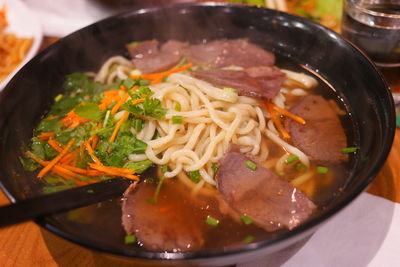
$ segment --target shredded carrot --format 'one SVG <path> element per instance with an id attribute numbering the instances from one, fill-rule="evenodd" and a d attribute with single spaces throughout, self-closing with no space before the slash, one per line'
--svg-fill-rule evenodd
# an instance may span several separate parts
<path id="1" fill-rule="evenodd" d="M 57 118 L 60 116 L 51 116 L 49 117 L 43 119 L 45 120 L 52 120 Z"/>
<path id="2" fill-rule="evenodd" d="M 125 91 L 125 93 L 128 89 L 123 85 L 120 85 L 120 90 Z"/>
<path id="3" fill-rule="evenodd" d="M 267 102 L 265 102 L 267 109 L 271 116 L 271 118 L 278 130 L 285 139 L 291 138 L 289 134 L 283 126 L 280 120 L 279 115 L 278 117 L 274 109 L 272 104 Z"/>
<path id="4" fill-rule="evenodd" d="M 94 150 L 96 147 L 98 142 L 98 138 L 99 139 L 97 135 L 94 135 L 92 141 L 91 146 Z"/>
<path id="5" fill-rule="evenodd" d="M 104 92 L 103 91 L 104 97 L 104 98 L 100 100 L 99 110 L 106 110 L 108 106 L 115 102 L 118 102 L 120 98 L 119 92 L 121 91 L 119 90 L 108 90 Z"/>
<path id="6" fill-rule="evenodd" d="M 160 79 L 161 81 L 163 77 L 177 72 L 183 71 L 191 67 L 192 65 L 192 63 L 188 63 L 183 66 L 179 67 L 175 67 L 169 70 L 163 72 L 155 73 L 140 75 L 136 75 L 131 77 L 132 79 L 136 79 L 141 78 L 148 80 L 155 80 Z"/>
<path id="7" fill-rule="evenodd" d="M 79 151 L 79 149 L 78 149 L 76 150 L 75 150 L 71 152 L 66 154 L 60 161 L 61 164 L 63 164 L 76 165 L 76 161 L 77 161 L 76 155 Z"/>
<path id="8" fill-rule="evenodd" d="M 136 104 L 141 103 L 145 101 L 145 99 L 135 99 L 137 100 L 132 100 L 131 102 L 132 104 Z"/>
<path id="9" fill-rule="evenodd" d="M 121 127 L 122 123 L 128 118 L 129 114 L 129 112 L 128 111 L 124 111 L 124 112 L 121 118 L 117 123 L 115 127 L 111 137 L 110 138 L 110 143 L 114 142 L 120 127 Z"/>
<path id="10" fill-rule="evenodd" d="M 63 149 L 63 145 L 62 145 L 55 140 L 51 138 L 48 140 L 48 144 L 58 152 L 61 153 Z"/>
<path id="11" fill-rule="evenodd" d="M 59 154 L 58 156 L 57 156 L 49 162 L 49 164 L 42 169 L 39 173 L 37 177 L 40 178 L 44 176 L 47 172 L 51 170 L 54 166 L 69 150 L 75 141 L 75 138 L 72 138 L 65 147 Z"/>
<path id="12" fill-rule="evenodd" d="M 67 128 L 74 128 L 83 123 L 90 121 L 89 119 L 85 119 L 81 117 L 74 112 L 74 110 L 71 110 L 67 115 L 66 117 L 61 120 L 60 120 L 64 125 Z"/>
<path id="13" fill-rule="evenodd" d="M 112 167 L 108 167 L 103 165 L 99 165 L 91 163 L 89 163 L 89 166 L 93 169 L 104 172 L 104 173 L 115 176 L 119 176 L 134 180 L 138 181 L 139 179 L 138 177 L 132 174 L 128 174 L 123 172 L 114 170 Z"/>
<path id="14" fill-rule="evenodd" d="M 289 117 L 294 120 L 301 124 L 306 124 L 306 121 L 302 118 L 284 109 L 280 108 L 277 106 L 270 103 L 270 105 L 273 105 L 273 109 L 279 113 L 285 116 Z"/>
<path id="15" fill-rule="evenodd" d="M 125 102 L 128 99 L 129 95 L 128 93 L 125 93 L 119 100 L 115 106 L 111 109 L 111 114 L 115 114 Z"/>
<path id="16" fill-rule="evenodd" d="M 48 140 L 55 137 L 55 133 L 53 132 L 43 132 L 37 137 L 41 140 L 47 141 Z"/>
<path id="17" fill-rule="evenodd" d="M 81 178 L 82 176 L 76 173 L 69 171 L 63 166 L 55 165 L 53 170 L 51 171 L 67 179 Z M 32 152 L 28 151 L 27 153 L 26 151 L 26 155 L 34 160 L 43 166 L 48 166 L 50 162 L 48 161 L 44 161 L 42 160 L 34 154 Z"/>
<path id="18" fill-rule="evenodd" d="M 158 77 L 160 78 L 157 78 L 151 81 L 150 84 L 151 85 L 153 85 L 158 84 L 162 82 L 162 77 Z"/>
<path id="19" fill-rule="evenodd" d="M 84 145 L 86 148 L 90 156 L 94 162 L 100 165 L 103 165 L 99 159 L 94 155 L 94 151 L 93 149 L 88 142 L 89 141 L 85 141 L 84 144 Z"/>

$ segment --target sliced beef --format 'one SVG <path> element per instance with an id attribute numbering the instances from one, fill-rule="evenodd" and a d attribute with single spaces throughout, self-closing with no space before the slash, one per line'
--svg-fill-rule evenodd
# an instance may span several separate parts
<path id="1" fill-rule="evenodd" d="M 158 53 L 158 41 L 154 40 L 147 40 L 149 41 L 144 41 L 137 44 L 129 44 L 126 46 L 128 51 L 131 56 L 132 60 L 138 59 L 142 59 L 147 57 L 152 56 Z"/>
<path id="2" fill-rule="evenodd" d="M 122 220 L 124 228 L 127 234 L 135 234 L 140 242 L 149 250 L 154 251 L 192 251 L 200 249 L 204 243 L 205 224 L 193 215 L 193 203 L 190 203 L 190 195 L 188 190 L 184 190 L 174 183 L 163 182 L 161 192 L 156 203 L 151 203 L 155 190 L 155 185 L 144 182 L 137 185 L 131 185 L 124 194 L 124 199 L 122 205 Z"/>
<path id="3" fill-rule="evenodd" d="M 128 45 L 128 51 L 132 58 L 134 64 L 143 74 L 158 72 L 166 70 L 171 68 L 178 64 L 182 58 L 183 52 L 188 44 L 174 40 L 170 40 L 163 44 L 159 50 L 158 45 L 158 41 L 153 40 L 151 41 L 146 41 L 142 42 L 135 46 Z"/>
<path id="4" fill-rule="evenodd" d="M 322 163 L 330 163 L 343 162 L 347 160 L 347 155 L 341 153 L 341 149 L 347 146 L 347 139 L 342 125 L 338 116 L 330 105 L 322 96 L 310 95 L 304 97 L 298 102 L 291 107 L 290 111 L 295 114 L 305 119 L 306 124 L 302 125 L 290 119 L 285 120 L 285 126 L 289 133 L 290 133 L 293 144 L 305 153 L 312 160 Z"/>
<path id="5" fill-rule="evenodd" d="M 206 81 L 218 87 L 230 87 L 235 89 L 239 95 L 251 96 L 270 100 L 277 95 L 285 78 L 285 74 L 278 70 L 271 67 L 253 67 L 243 71 L 218 69 L 210 70 L 200 70 L 192 72 L 193 77 Z"/>
<path id="6" fill-rule="evenodd" d="M 250 43 L 244 39 L 229 40 L 222 39 L 220 40 L 215 40 L 204 44 L 192 45 L 187 49 L 185 54 L 188 60 L 196 65 L 211 67 L 240 66 L 246 68 L 256 66 L 273 66 L 275 62 L 275 55 L 256 45 Z"/>
<path id="7" fill-rule="evenodd" d="M 220 166 L 217 175 L 218 188 L 224 200 L 237 212 L 242 215 L 246 215 L 252 219 L 254 223 L 268 231 L 274 231 L 281 228 L 285 228 L 292 229 L 308 219 L 316 206 L 308 199 L 306 195 L 292 186 L 286 181 L 280 178 L 270 171 L 258 165 L 254 171 L 246 166 L 246 161 L 251 160 L 243 155 L 235 145 L 220 161 Z"/>

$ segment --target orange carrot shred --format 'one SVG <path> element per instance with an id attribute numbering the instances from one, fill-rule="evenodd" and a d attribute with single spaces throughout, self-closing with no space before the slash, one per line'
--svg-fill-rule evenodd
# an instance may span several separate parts
<path id="1" fill-rule="evenodd" d="M 125 93 L 120 99 L 117 103 L 111 110 L 111 114 L 115 114 L 125 102 L 128 99 L 129 95 L 130 94 Z"/>
<path id="2" fill-rule="evenodd" d="M 278 117 L 274 109 L 272 104 L 265 102 L 267 109 L 271 116 L 271 118 L 278 130 L 285 139 L 291 138 L 289 134 L 283 126 L 280 120 L 279 115 Z"/>
<path id="3" fill-rule="evenodd" d="M 53 132 L 43 132 L 37 137 L 41 140 L 47 141 L 48 140 L 51 138 L 54 138 L 55 137 L 55 133 Z"/>
<path id="4" fill-rule="evenodd" d="M 67 115 L 66 117 L 61 120 L 60 120 L 64 125 L 65 127 L 70 128 L 74 128 L 78 126 L 80 124 L 90 121 L 89 119 L 85 119 L 81 117 L 74 112 L 74 110 L 71 110 Z"/>
<path id="5" fill-rule="evenodd" d="M 169 70 L 163 72 L 155 73 L 140 75 L 136 75 L 131 77 L 132 79 L 136 79 L 141 78 L 148 80 L 154 80 L 158 79 L 162 80 L 163 77 L 177 72 L 183 71 L 191 67 L 192 65 L 192 63 L 188 63 L 183 66 L 179 67 L 175 67 Z"/>
<path id="6" fill-rule="evenodd" d="M 75 141 L 75 138 L 74 138 L 72 139 L 71 139 L 61 152 L 60 152 L 58 156 L 57 156 L 49 162 L 49 164 L 42 169 L 39 173 L 37 177 L 40 178 L 42 178 L 47 172 L 51 170 L 58 161 L 67 153 Z"/>
<path id="7" fill-rule="evenodd" d="M 48 144 L 54 149 L 58 152 L 61 153 L 63 149 L 63 146 L 55 140 L 51 138 L 48 140 Z"/>
<path id="8" fill-rule="evenodd" d="M 119 130 L 119 129 L 124 121 L 128 118 L 129 114 L 129 112 L 128 111 L 124 111 L 123 115 L 117 123 L 115 127 L 111 137 L 110 138 L 110 143 L 114 142 L 114 141 Z"/>
<path id="9" fill-rule="evenodd" d="M 90 156 L 94 162 L 100 165 L 103 165 L 99 159 L 94 155 L 94 151 L 93 149 L 88 142 L 89 141 L 85 141 L 84 144 L 84 145 L 86 148 Z"/>
<path id="10" fill-rule="evenodd" d="M 307 122 L 304 119 L 284 109 L 280 108 L 276 105 L 270 104 L 273 105 L 273 109 L 279 113 L 285 116 L 289 117 L 294 120 L 301 124 L 305 124 Z"/>
<path id="11" fill-rule="evenodd" d="M 135 99 L 137 100 L 132 100 L 131 102 L 132 104 L 136 104 L 141 103 L 145 101 L 145 99 Z"/>
<path id="12" fill-rule="evenodd" d="M 108 167 L 103 165 L 99 165 L 91 163 L 89 163 L 89 166 L 93 169 L 101 171 L 110 175 L 117 176 L 119 176 L 134 180 L 138 181 L 139 179 L 138 177 L 132 174 L 128 174 L 120 171 L 115 170 L 113 167 Z M 118 169 L 120 169 L 119 167 Z"/>

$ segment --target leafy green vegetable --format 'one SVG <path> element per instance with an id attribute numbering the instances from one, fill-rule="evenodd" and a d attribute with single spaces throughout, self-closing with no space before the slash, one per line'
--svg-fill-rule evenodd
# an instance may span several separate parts
<path id="1" fill-rule="evenodd" d="M 129 132 L 125 132 L 122 136 L 119 135 L 115 142 L 111 143 L 107 140 L 105 140 L 100 144 L 95 152 L 95 154 L 106 166 L 110 166 L 121 167 L 129 154 L 140 154 L 144 153 L 147 147 L 146 143 L 136 138 L 136 136 Z"/>
<path id="2" fill-rule="evenodd" d="M 45 119 L 41 120 L 36 129 L 36 134 L 38 134 L 42 132 L 58 132 L 61 130 L 61 126 L 63 125 L 59 120 L 59 118 L 54 118 L 56 119 Z"/>
<path id="3" fill-rule="evenodd" d="M 28 171 L 33 171 L 39 168 L 41 165 L 37 163 L 37 162 L 30 158 L 20 157 L 19 158 L 19 159 L 24 169 Z"/>
<path id="4" fill-rule="evenodd" d="M 153 165 L 153 162 L 149 160 L 145 160 L 143 161 L 136 162 L 130 161 L 126 162 L 123 166 L 123 168 L 130 169 L 135 171 L 135 173 L 140 174 L 147 170 L 149 167 Z"/>
<path id="5" fill-rule="evenodd" d="M 95 121 L 100 121 L 103 117 L 104 112 L 99 109 L 97 104 L 93 102 L 86 102 L 86 103 L 76 106 L 74 110 L 76 114 L 83 118 Z"/>
<path id="6" fill-rule="evenodd" d="M 173 124 L 182 124 L 183 120 L 182 116 L 172 116 L 172 117 L 171 119 Z"/>
<path id="7" fill-rule="evenodd" d="M 132 113 L 140 115 L 146 117 L 151 117 L 159 119 L 165 119 L 166 109 L 161 107 L 161 100 L 150 97 L 154 94 L 149 87 L 145 86 L 141 86 L 132 92 L 129 92 L 130 96 L 131 96 L 132 100 L 144 99 L 144 102 L 134 104 L 130 101 L 122 105 L 122 109 L 126 110 Z"/>

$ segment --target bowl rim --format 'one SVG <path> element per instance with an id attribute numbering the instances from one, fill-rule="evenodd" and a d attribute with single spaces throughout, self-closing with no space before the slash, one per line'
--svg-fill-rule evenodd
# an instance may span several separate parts
<path id="1" fill-rule="evenodd" d="M 193 8 L 212 7 L 218 7 L 241 8 L 258 10 L 258 12 L 263 12 L 268 16 L 271 12 L 287 17 L 291 20 L 296 21 L 300 21 L 335 37 L 350 46 L 356 53 L 360 53 L 367 61 L 371 68 L 377 72 L 386 89 L 384 93 L 389 101 L 390 109 L 393 110 L 388 117 L 390 124 L 386 133 L 386 145 L 381 151 L 380 157 L 376 161 L 374 166 L 365 180 L 344 198 L 333 207 L 290 231 L 285 232 L 276 237 L 245 245 L 233 249 L 207 250 L 196 252 L 161 252 L 141 251 L 130 249 L 122 249 L 111 246 L 93 243 L 88 240 L 84 240 L 61 229 L 56 226 L 49 223 L 47 217 L 35 219 L 35 223 L 54 234 L 69 241 L 87 248 L 99 251 L 132 258 L 138 258 L 144 260 L 171 260 L 176 261 L 193 260 L 242 254 L 259 250 L 292 238 L 297 237 L 314 228 L 321 224 L 342 210 L 358 196 L 363 192 L 376 176 L 386 160 L 389 154 L 394 139 L 395 131 L 395 105 L 391 93 L 383 76 L 376 66 L 368 56 L 355 45 L 337 33 L 323 26 L 305 18 L 279 11 L 261 7 L 217 2 L 189 2 L 155 7 L 145 8 L 127 11 L 98 21 L 72 33 L 59 40 L 42 51 L 23 67 L 23 69 L 27 68 L 34 59 L 42 56 L 54 46 L 71 36 L 94 27 L 98 24 L 114 20 L 119 17 L 130 16 L 136 16 L 145 13 L 152 13 L 162 9 L 183 8 L 189 7 Z M 0 181 L 0 186 L 6 195 L 12 202 L 17 201 L 15 197 Z M 9 86 L 6 86 L 2 93 L 6 91 Z"/>

